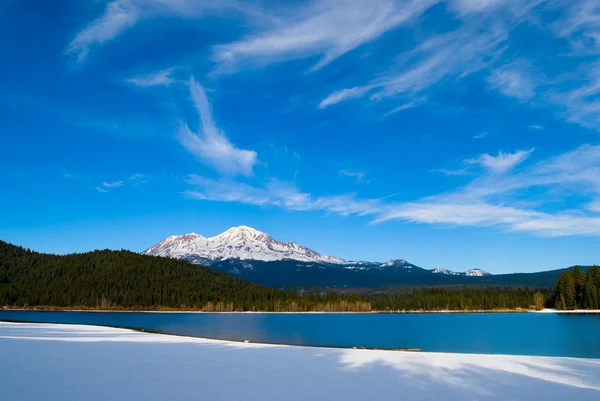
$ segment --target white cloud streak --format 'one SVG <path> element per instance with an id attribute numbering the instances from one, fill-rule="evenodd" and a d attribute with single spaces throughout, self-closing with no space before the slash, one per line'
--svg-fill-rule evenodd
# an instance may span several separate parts
<path id="1" fill-rule="evenodd" d="M 521 150 L 514 153 L 509 153 L 499 152 L 497 156 L 493 156 L 488 154 L 481 154 L 478 158 L 465 161 L 466 164 L 479 164 L 488 170 L 495 173 L 504 173 L 512 169 L 526 160 L 533 151 L 533 150 L 523 151 Z"/>
<path id="2" fill-rule="evenodd" d="M 594 0 L 580 0 L 572 2 L 558 2 L 561 6 L 566 5 L 566 13 L 560 18 L 555 21 L 551 26 L 557 36 L 565 38 L 569 41 L 573 50 L 581 55 L 596 55 L 600 53 L 600 4 Z"/>
<path id="3" fill-rule="evenodd" d="M 102 185 L 105 188 L 109 188 L 109 189 L 123 186 L 124 185 L 123 181 L 109 182 L 104 181 Z"/>
<path id="4" fill-rule="evenodd" d="M 293 184 L 276 180 L 271 180 L 262 188 L 252 186 L 234 181 L 226 180 L 219 181 L 199 176 L 191 176 L 187 182 L 194 186 L 195 190 L 185 191 L 185 196 L 193 199 L 242 203 L 263 206 L 267 205 L 281 207 L 289 210 L 304 211 L 325 211 L 342 215 L 372 215 L 382 208 L 379 200 L 357 200 L 354 195 L 346 195 L 315 197 L 310 194 L 299 191 Z"/>
<path id="5" fill-rule="evenodd" d="M 507 31 L 503 26 L 492 24 L 464 25 L 466 26 L 456 31 L 432 37 L 422 42 L 415 48 L 398 56 L 393 67 L 390 72 L 366 84 L 347 89 L 337 90 L 326 97 L 320 104 L 321 108 L 353 98 L 359 98 L 369 93 L 372 100 L 378 100 L 401 96 L 411 102 L 416 98 L 423 98 L 426 91 L 443 81 L 461 79 L 484 68 L 503 51 L 502 46 L 507 36 Z M 403 110 L 401 105 L 398 111 Z"/>
<path id="6" fill-rule="evenodd" d="M 87 57 L 91 46 L 104 43 L 117 37 L 120 33 L 133 26 L 137 23 L 140 17 L 140 10 L 136 7 L 135 2 L 123 0 L 117 0 L 108 3 L 102 16 L 92 22 L 75 36 L 67 48 L 67 54 L 75 54 L 77 62 L 81 62 Z"/>
<path id="7" fill-rule="evenodd" d="M 231 43 L 215 46 L 213 58 L 219 65 L 218 72 L 234 72 L 241 68 L 261 66 L 280 61 L 310 57 L 320 57 L 319 61 L 309 70 L 316 71 L 348 52 L 366 43 L 373 41 L 385 33 L 403 24 L 412 22 L 438 0 L 409 0 L 402 2 L 394 0 L 382 0 L 374 2 L 359 0 L 333 0 L 325 1 L 313 0 L 308 5 L 285 10 L 279 10 L 278 14 L 282 21 L 266 30 L 249 35 L 241 40 Z"/>
<path id="8" fill-rule="evenodd" d="M 342 169 L 338 172 L 339 176 L 344 177 L 348 177 L 353 178 L 355 183 L 357 184 L 368 183 L 369 181 L 366 176 L 366 173 L 358 171 L 350 171 Z"/>
<path id="9" fill-rule="evenodd" d="M 106 193 L 113 189 L 121 187 L 124 185 L 124 181 L 120 181 L 110 182 L 104 181 L 102 184 L 96 187 L 96 190 L 101 193 Z"/>
<path id="10" fill-rule="evenodd" d="M 253 175 L 253 168 L 257 160 L 257 153 L 254 151 L 239 149 L 232 144 L 222 131 L 219 130 L 214 121 L 209 101 L 204 90 L 201 85 L 191 78 L 189 84 L 190 91 L 192 99 L 201 119 L 201 132 L 195 133 L 191 131 L 187 125 L 182 125 L 179 132 L 178 139 L 185 148 L 203 162 L 224 174 L 233 176 L 239 174 L 249 176 Z"/>
<path id="11" fill-rule="evenodd" d="M 352 98 L 360 98 L 374 87 L 370 86 L 364 86 L 362 87 L 357 87 L 344 89 L 333 92 L 319 103 L 319 108 L 324 109 L 330 106 Z"/>
<path id="12" fill-rule="evenodd" d="M 421 104 L 425 102 L 427 100 L 424 98 L 418 98 L 418 99 L 405 103 L 385 113 L 384 116 L 388 116 L 399 112 L 417 107 Z"/>
<path id="13" fill-rule="evenodd" d="M 102 15 L 91 22 L 79 32 L 75 36 L 69 44 L 65 54 L 74 55 L 78 63 L 82 62 L 87 56 L 92 48 L 111 41 L 140 22 L 149 19 L 162 16 L 173 16 L 190 19 L 202 17 L 209 13 L 222 12 L 227 11 L 260 18 L 264 17 L 258 9 L 250 3 L 233 0 L 212 0 L 208 1 L 196 0 L 113 0 L 108 2 Z"/>
<path id="14" fill-rule="evenodd" d="M 264 187 L 256 187 L 232 181 L 220 181 L 194 176 L 188 182 L 195 188 L 184 194 L 191 198 L 205 200 L 235 202 L 264 206 L 272 206 L 301 211 L 318 211 L 343 215 L 370 216 L 374 224 L 395 220 L 426 224 L 484 227 L 499 227 L 506 230 L 550 237 L 577 235 L 600 235 L 600 217 L 594 215 L 600 194 L 600 146 L 586 145 L 565 154 L 541 161 L 518 173 L 508 174 L 511 168 L 523 161 L 530 152 L 517 152 L 513 154 L 498 154 L 491 163 L 487 157 L 476 158 L 487 163 L 488 170 L 457 190 L 407 202 L 388 202 L 384 199 L 361 199 L 352 193 L 332 196 L 317 196 L 300 191 L 292 184 L 272 180 Z M 575 191 L 581 199 L 592 198 L 592 202 L 580 203 L 579 207 L 550 212 L 541 210 L 549 198 L 536 199 L 535 209 L 530 202 L 521 204 L 518 194 L 533 188 L 552 191 L 555 198 L 565 191 L 571 195 Z M 497 175 L 497 169 L 504 171 L 505 175 Z"/>
<path id="15" fill-rule="evenodd" d="M 488 79 L 490 86 L 506 96 L 513 97 L 523 101 L 532 99 L 535 95 L 535 90 L 536 90 L 534 81 L 530 76 L 529 70 L 528 66 L 521 65 L 516 62 L 501 67 L 492 71 L 492 72 Z"/>
<path id="16" fill-rule="evenodd" d="M 163 70 L 147 74 L 141 75 L 126 79 L 126 82 L 132 85 L 143 88 L 151 87 L 156 86 L 168 86 L 178 81 L 173 77 L 173 68 Z"/>

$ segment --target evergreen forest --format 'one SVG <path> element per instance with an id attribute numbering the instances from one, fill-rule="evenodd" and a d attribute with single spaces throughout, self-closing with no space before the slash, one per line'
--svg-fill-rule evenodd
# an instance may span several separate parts
<path id="1" fill-rule="evenodd" d="M 211 312 L 252 311 L 317 311 L 338 312 L 472 310 L 507 310 L 552 307 L 559 309 L 597 309 L 600 301 L 600 267 L 589 267 L 586 274 L 581 268 L 576 267 L 562 274 L 555 287 L 544 290 L 516 287 L 467 287 L 463 286 L 410 288 L 355 292 L 283 290 L 260 285 L 204 267 L 191 264 L 185 261 L 159 257 L 147 256 L 124 250 L 116 251 L 103 250 L 63 256 L 39 253 L 0 241 L 0 304 L 8 308 L 47 308 L 121 310 L 201 310 Z"/>

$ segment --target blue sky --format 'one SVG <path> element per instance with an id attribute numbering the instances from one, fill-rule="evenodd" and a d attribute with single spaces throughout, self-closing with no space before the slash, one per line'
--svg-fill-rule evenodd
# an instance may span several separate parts
<path id="1" fill-rule="evenodd" d="M 250 225 L 284 241 L 295 241 L 324 253 L 355 260 L 403 258 L 424 267 L 460 270 L 480 268 L 493 272 L 533 271 L 600 262 L 600 5 L 595 1 L 456 0 L 278 2 L 274 1 L 198 0 L 28 1 L 0 0 L 0 116 L 1 120 L 0 173 L 2 184 L 0 231 L 1 239 L 47 252 L 79 252 L 97 248 L 143 250 L 169 235 L 196 232 L 210 237 L 236 225 Z"/>

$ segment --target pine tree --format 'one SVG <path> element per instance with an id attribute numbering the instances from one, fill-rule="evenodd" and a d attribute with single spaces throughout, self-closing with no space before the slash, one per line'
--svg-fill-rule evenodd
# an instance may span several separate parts
<path id="1" fill-rule="evenodd" d="M 564 291 L 565 291 L 564 295 L 565 299 L 565 309 L 570 310 L 577 309 L 576 291 L 576 287 L 574 278 L 572 273 L 568 272 L 565 278 Z"/>
<path id="2" fill-rule="evenodd" d="M 583 304 L 583 309 L 598 309 L 598 295 L 596 286 L 594 285 L 592 281 L 588 279 L 584 287 Z"/>
<path id="3" fill-rule="evenodd" d="M 586 282 L 586 276 L 582 270 L 579 266 L 575 266 L 571 271 L 575 287 L 575 297 L 576 303 L 579 307 L 583 304 L 584 296 L 584 289 Z"/>
<path id="4" fill-rule="evenodd" d="M 541 310 L 544 308 L 545 304 L 545 298 L 543 294 L 539 291 L 537 291 L 534 295 L 534 303 L 536 310 Z"/>

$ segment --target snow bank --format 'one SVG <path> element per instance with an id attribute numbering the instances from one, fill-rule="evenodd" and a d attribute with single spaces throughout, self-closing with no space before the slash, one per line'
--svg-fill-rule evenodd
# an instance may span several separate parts
<path id="1" fill-rule="evenodd" d="M 600 310 L 583 309 L 571 310 L 560 310 L 547 308 L 538 311 L 534 311 L 532 312 L 545 314 L 546 313 L 570 314 L 600 314 Z"/>
<path id="2" fill-rule="evenodd" d="M 0 322 L 0 387 L 3 400 L 87 400 L 266 400 L 421 400 L 579 400 L 600 400 L 600 360 L 518 356 L 391 352 L 387 351 L 335 349 L 253 344 L 134 332 L 130 330 L 89 326 Z"/>

